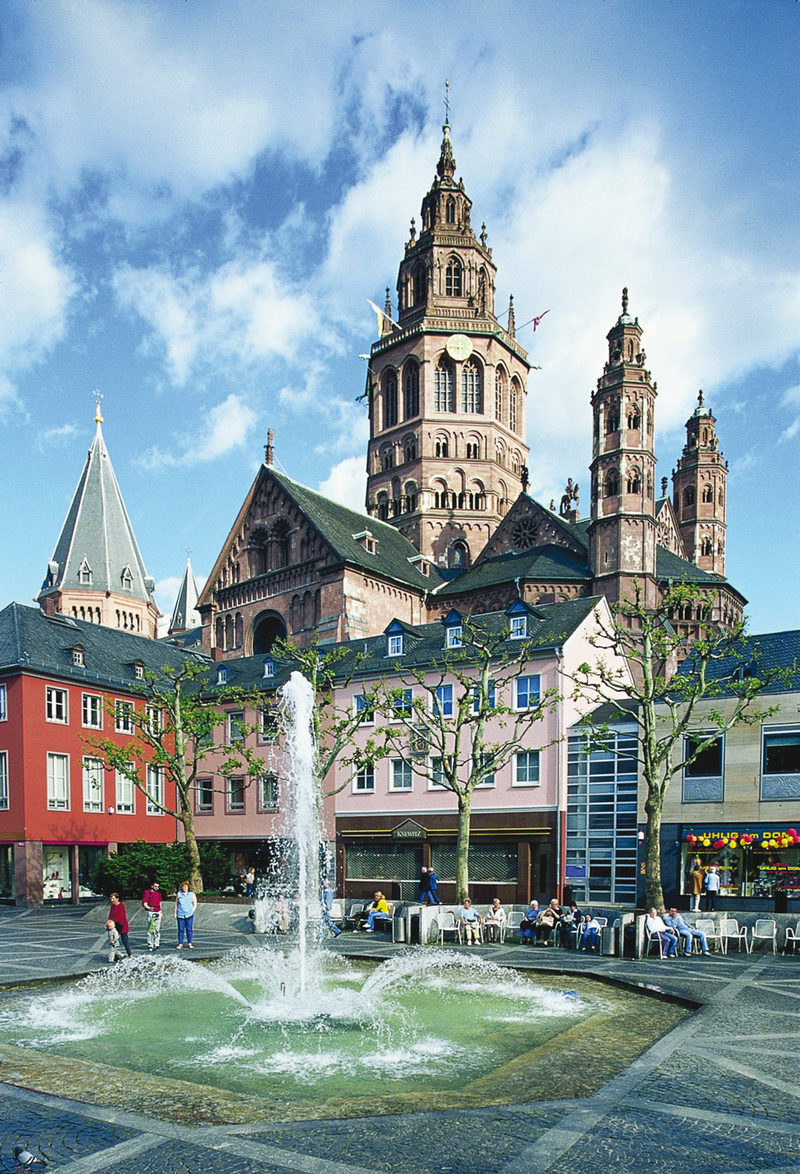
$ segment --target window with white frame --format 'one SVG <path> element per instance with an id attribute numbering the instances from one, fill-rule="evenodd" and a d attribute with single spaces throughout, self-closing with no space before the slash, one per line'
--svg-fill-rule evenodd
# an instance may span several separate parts
<path id="1" fill-rule="evenodd" d="M 226 795 L 227 797 L 227 810 L 231 813 L 240 813 L 244 811 L 245 807 L 245 781 L 243 777 L 235 776 L 227 779 Z"/>
<path id="2" fill-rule="evenodd" d="M 237 710 L 227 712 L 227 744 L 231 745 L 237 742 L 243 741 L 245 736 L 245 715 L 243 710 Z"/>
<path id="3" fill-rule="evenodd" d="M 9 805 L 8 766 L 8 757 L 6 751 L 0 751 L 0 810 L 9 810 Z"/>
<path id="4" fill-rule="evenodd" d="M 431 760 L 431 764 L 429 780 L 429 790 L 435 790 L 450 789 L 448 784 L 446 771 L 449 767 L 449 763 L 442 756 L 434 756 Z"/>
<path id="5" fill-rule="evenodd" d="M 115 731 L 118 733 L 133 734 L 134 728 L 133 713 L 134 711 L 133 702 L 121 699 L 116 699 L 115 704 Z"/>
<path id="6" fill-rule="evenodd" d="M 102 760 L 94 757 L 85 756 L 82 761 L 82 775 L 83 809 L 86 812 L 100 813 L 104 811 L 104 795 L 105 767 Z"/>
<path id="7" fill-rule="evenodd" d="M 442 684 L 435 689 L 435 711 L 442 717 L 452 717 L 454 711 L 453 688 L 453 684 Z"/>
<path id="8" fill-rule="evenodd" d="M 520 710 L 533 709 L 540 703 L 540 675 L 534 675 L 517 677 L 515 684 L 515 709 Z"/>
<path id="9" fill-rule="evenodd" d="M 82 724 L 84 728 L 96 729 L 99 730 L 103 728 L 103 700 L 102 696 L 94 694 L 84 693 L 82 696 Z"/>
<path id="10" fill-rule="evenodd" d="M 279 785 L 278 776 L 274 773 L 266 773 L 259 776 L 258 785 L 259 811 L 264 812 L 272 812 L 279 810 Z"/>
<path id="11" fill-rule="evenodd" d="M 536 750 L 518 751 L 515 756 L 514 786 L 528 786 L 540 784 L 540 752 Z"/>
<path id="12" fill-rule="evenodd" d="M 399 656 L 403 654 L 404 650 L 404 638 L 402 634 L 388 635 L 388 656 Z"/>
<path id="13" fill-rule="evenodd" d="M 196 808 L 199 813 L 207 813 L 213 811 L 213 780 L 210 778 L 198 778 L 196 785 Z"/>
<path id="14" fill-rule="evenodd" d="M 46 721 L 54 723 L 67 724 L 68 720 L 68 695 L 65 689 L 47 686 L 45 690 L 46 710 Z"/>
<path id="15" fill-rule="evenodd" d="M 125 772 L 118 769 L 115 774 L 116 808 L 117 814 L 135 814 L 135 796 L 136 788 L 132 778 Z"/>
<path id="16" fill-rule="evenodd" d="M 164 725 L 164 716 L 163 711 L 159 706 L 148 705 L 146 711 L 146 716 L 148 728 L 151 735 L 157 736 L 163 731 Z"/>
<path id="17" fill-rule="evenodd" d="M 410 716 L 413 711 L 413 693 L 411 688 L 404 688 L 393 691 L 391 700 L 392 702 L 392 712 L 391 716 L 393 720 L 399 720 Z"/>
<path id="18" fill-rule="evenodd" d="M 70 809 L 69 778 L 69 755 L 57 753 L 47 753 L 47 808 L 54 811 Z"/>
<path id="19" fill-rule="evenodd" d="M 791 727 L 765 727 L 762 732 L 761 799 L 765 801 L 793 799 L 800 799 L 800 726 Z"/>
<path id="20" fill-rule="evenodd" d="M 353 790 L 356 792 L 374 792 L 375 787 L 374 770 L 374 765 L 370 763 L 363 766 L 355 773 L 353 784 Z"/>
<path id="21" fill-rule="evenodd" d="M 7 686 L 3 682 L 0 686 L 0 721 L 7 721 Z"/>
<path id="22" fill-rule="evenodd" d="M 463 643 L 462 634 L 462 624 L 449 624 L 445 630 L 445 646 L 448 648 L 457 648 L 462 647 Z"/>
<path id="23" fill-rule="evenodd" d="M 475 766 L 476 770 L 485 770 L 482 778 L 476 785 L 480 788 L 491 788 L 495 786 L 495 772 L 493 768 L 493 757 L 491 753 L 483 752 L 475 759 Z"/>
<path id="24" fill-rule="evenodd" d="M 527 635 L 527 615 L 519 615 L 517 616 L 512 616 L 510 622 L 510 639 L 524 639 Z"/>
<path id="25" fill-rule="evenodd" d="M 363 694 L 356 694 L 354 698 L 354 704 L 355 712 L 359 719 L 359 724 L 371 724 L 374 722 L 375 714 L 374 704 Z"/>
<path id="26" fill-rule="evenodd" d="M 272 706 L 259 711 L 259 740 L 263 743 L 273 743 L 277 740 L 280 730 L 280 718 L 278 710 Z"/>
<path id="27" fill-rule="evenodd" d="M 481 685 L 476 685 L 473 687 L 472 700 L 472 713 L 478 715 L 482 710 L 482 706 Z M 488 709 L 495 709 L 495 681 L 489 681 L 485 697 L 485 704 Z"/>
<path id="28" fill-rule="evenodd" d="M 165 797 L 164 784 L 164 770 L 162 766 L 148 765 L 146 769 L 146 815 L 164 815 L 163 806 Z"/>
<path id="29" fill-rule="evenodd" d="M 402 759 L 391 759 L 390 790 L 395 791 L 411 791 L 413 788 L 413 781 L 411 764 Z"/>

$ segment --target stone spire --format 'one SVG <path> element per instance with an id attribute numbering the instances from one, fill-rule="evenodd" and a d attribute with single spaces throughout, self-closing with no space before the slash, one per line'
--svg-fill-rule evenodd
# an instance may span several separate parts
<path id="1" fill-rule="evenodd" d="M 199 628 L 201 624 L 201 619 L 196 607 L 198 592 L 192 569 L 189 555 L 187 554 L 186 569 L 176 599 L 168 631 L 169 636 L 181 635 L 191 628 Z"/>
<path id="2" fill-rule="evenodd" d="M 152 638 L 156 638 L 159 613 L 153 597 L 154 581 L 147 574 L 104 440 L 102 429 L 103 420 L 98 397 L 95 419 L 96 431 L 86 462 L 49 563 L 43 585 L 36 599 L 47 614 L 64 613 L 110 627 L 125 629 Z"/>
<path id="3" fill-rule="evenodd" d="M 456 163 L 450 139 L 450 125 L 446 123 L 442 126 L 443 134 L 440 156 L 436 169 L 439 178 L 449 183 L 452 182 L 456 167 Z"/>

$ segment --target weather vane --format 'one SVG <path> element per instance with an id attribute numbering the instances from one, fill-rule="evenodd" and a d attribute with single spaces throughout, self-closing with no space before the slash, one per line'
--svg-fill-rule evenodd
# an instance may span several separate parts
<path id="1" fill-rule="evenodd" d="M 95 422 L 102 422 L 101 403 L 102 398 L 104 398 L 103 393 L 96 389 L 94 389 L 91 394 L 95 397 L 96 405 Z"/>
<path id="2" fill-rule="evenodd" d="M 445 79 L 445 95 L 444 99 L 445 113 L 445 121 L 448 126 L 450 123 L 450 108 L 449 91 L 451 84 L 448 79 Z"/>

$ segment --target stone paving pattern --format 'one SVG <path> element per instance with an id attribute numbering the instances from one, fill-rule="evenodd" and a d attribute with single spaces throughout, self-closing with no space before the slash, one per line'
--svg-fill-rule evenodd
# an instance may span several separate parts
<path id="1" fill-rule="evenodd" d="M 286 1123 L 188 1127 L 160 1118 L 91 1105 L 0 1083 L 0 1174 L 14 1169 L 12 1146 L 22 1140 L 49 1159 L 49 1169 L 64 1174 L 266 1174 L 365 1174 L 387 1170 L 399 1174 L 568 1174 L 664 1172 L 734 1174 L 763 1170 L 800 1174 L 800 958 L 773 956 L 771 952 L 686 959 L 633 961 L 508 945 L 484 948 L 481 953 L 496 962 L 655 986 L 701 1005 L 627 1067 L 588 1096 L 507 1106 L 397 1114 L 392 1116 Z M 103 965 L 105 936 L 101 926 L 104 910 L 66 907 L 24 911 L 4 907 L 0 909 L 0 981 L 8 984 L 81 974 Z M 252 938 L 243 937 L 243 923 L 229 911 L 204 918 L 201 906 L 194 958 L 213 957 Z M 343 935 L 330 949 L 382 957 L 397 949 L 387 942 Z M 134 950 L 143 948 L 144 932 L 134 919 L 132 938 Z"/>

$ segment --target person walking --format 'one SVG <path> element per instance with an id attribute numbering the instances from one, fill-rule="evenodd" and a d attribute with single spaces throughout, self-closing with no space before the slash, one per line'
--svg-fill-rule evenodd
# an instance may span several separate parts
<path id="1" fill-rule="evenodd" d="M 110 897 L 110 907 L 107 920 L 113 922 L 119 935 L 119 939 L 128 957 L 132 956 L 128 937 L 129 931 L 129 924 L 124 903 L 121 901 L 118 893 L 112 893 Z"/>
<path id="2" fill-rule="evenodd" d="M 342 931 L 332 920 L 333 894 L 329 880 L 325 879 L 322 882 L 321 900 L 322 916 L 322 922 L 323 926 L 329 928 L 333 934 L 337 938 Z"/>
<path id="3" fill-rule="evenodd" d="M 422 866 L 419 883 L 419 904 L 424 905 L 429 904 L 430 894 L 430 886 L 429 873 L 426 866 Z"/>
<path id="4" fill-rule="evenodd" d="M 108 943 L 109 947 L 108 958 L 108 963 L 115 963 L 122 959 L 123 955 L 120 948 L 120 941 L 119 932 L 115 922 L 109 919 L 106 923 L 106 927 L 108 935 Z"/>
<path id="5" fill-rule="evenodd" d="M 178 942 L 176 949 L 181 951 L 185 937 L 189 949 L 193 949 L 193 924 L 194 916 L 197 905 L 197 896 L 190 888 L 189 882 L 185 881 L 179 887 L 176 897 L 174 916 L 177 922 Z"/>
<path id="6" fill-rule="evenodd" d="M 149 951 L 159 950 L 160 946 L 160 933 L 163 916 L 162 903 L 163 899 L 158 882 L 153 882 L 149 889 L 145 890 L 142 897 L 142 905 L 147 915 L 147 947 Z"/>
<path id="7" fill-rule="evenodd" d="M 433 905 L 441 905 L 442 902 L 438 894 L 438 878 L 432 866 L 428 871 L 429 903 Z"/>
<path id="8" fill-rule="evenodd" d="M 689 875 L 689 889 L 691 901 L 691 911 L 696 912 L 700 912 L 700 902 L 704 884 L 704 872 L 699 860 L 695 860 L 693 867 Z"/>
<path id="9" fill-rule="evenodd" d="M 707 912 L 712 912 L 716 910 L 716 901 L 720 886 L 720 876 L 716 865 L 710 865 L 704 881 L 706 903 L 705 907 Z"/>

